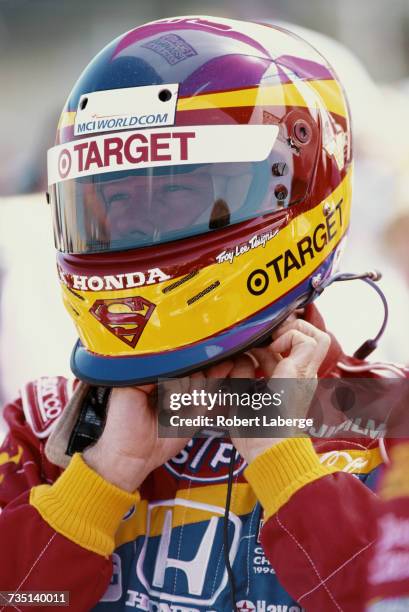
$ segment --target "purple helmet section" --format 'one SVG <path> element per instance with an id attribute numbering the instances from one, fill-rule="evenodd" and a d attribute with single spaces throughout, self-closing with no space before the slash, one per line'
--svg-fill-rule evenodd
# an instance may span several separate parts
<path id="1" fill-rule="evenodd" d="M 208 32 L 239 41 L 254 48 L 259 53 L 266 58 L 270 58 L 269 52 L 259 42 L 248 36 L 240 32 L 234 30 L 229 26 L 216 21 L 212 21 L 208 20 L 204 17 L 193 17 L 189 18 L 172 19 L 155 22 L 150 23 L 135 29 L 127 33 L 119 42 L 115 50 L 113 58 L 127 47 L 149 37 L 159 35 L 164 33 L 168 34 L 170 29 L 175 31 L 188 30 Z"/>

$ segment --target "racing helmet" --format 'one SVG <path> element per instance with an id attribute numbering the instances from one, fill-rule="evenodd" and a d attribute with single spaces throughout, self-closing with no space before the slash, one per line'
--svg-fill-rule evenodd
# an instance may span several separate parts
<path id="1" fill-rule="evenodd" d="M 73 374 L 91 384 L 117 386 L 136 384 L 189 373 L 260 343 L 290 312 L 314 299 L 317 279 L 325 280 L 335 269 L 348 227 L 350 214 L 352 159 L 349 111 L 343 90 L 332 68 L 313 47 L 284 28 L 229 19 L 193 16 L 160 20 L 135 28 L 110 43 L 87 66 L 68 98 L 58 125 L 56 144 L 48 153 L 49 192 L 57 253 L 57 267 L 65 305 L 80 335 L 71 357 Z"/>

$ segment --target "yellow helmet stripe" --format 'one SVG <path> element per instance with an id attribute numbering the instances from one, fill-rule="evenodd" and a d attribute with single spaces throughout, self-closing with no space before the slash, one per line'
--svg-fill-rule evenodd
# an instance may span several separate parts
<path id="1" fill-rule="evenodd" d="M 291 83 L 257 88 L 249 88 L 240 90 L 205 94 L 193 97 L 179 98 L 176 111 L 204 110 L 214 108 L 222 108 L 272 106 L 291 106 L 308 107 L 310 102 L 306 100 L 302 93 L 303 89 L 308 85 L 313 88 L 329 111 L 344 117 L 346 116 L 347 110 L 339 83 L 334 80 L 317 80 L 313 81 L 302 82 L 303 88 L 298 84 Z M 63 112 L 59 120 L 58 129 L 62 129 L 74 124 L 76 111 Z"/>

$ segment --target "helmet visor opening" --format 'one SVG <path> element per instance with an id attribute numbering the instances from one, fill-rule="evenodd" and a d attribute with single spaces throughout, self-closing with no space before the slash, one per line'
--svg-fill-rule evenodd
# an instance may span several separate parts
<path id="1" fill-rule="evenodd" d="M 182 165 L 113 172 L 66 180 L 52 185 L 51 193 L 56 248 L 62 252 L 77 253 L 108 252 L 150 246 L 201 234 L 281 209 L 291 204 L 293 156 L 285 145 L 279 142 L 266 160 L 258 162 L 242 162 Z M 278 175 L 274 177 L 274 168 Z"/>

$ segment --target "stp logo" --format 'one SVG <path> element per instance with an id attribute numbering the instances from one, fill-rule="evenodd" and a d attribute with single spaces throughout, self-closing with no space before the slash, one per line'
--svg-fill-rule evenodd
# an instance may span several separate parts
<path id="1" fill-rule="evenodd" d="M 96 301 L 90 310 L 91 314 L 121 341 L 134 348 L 139 340 L 144 329 L 156 306 L 146 299 L 139 296 L 134 297 L 111 299 L 101 299 Z"/>
<path id="2" fill-rule="evenodd" d="M 189 441 L 186 446 L 181 452 L 163 465 L 166 469 L 179 479 L 186 479 L 190 481 L 201 482 L 222 482 L 227 480 L 229 471 L 228 466 L 230 462 L 232 452 L 236 452 L 233 446 L 230 442 L 221 441 L 219 434 L 209 433 L 209 437 L 204 439 L 196 438 Z M 235 477 L 245 470 L 246 464 L 243 458 L 236 454 L 234 472 Z"/>

